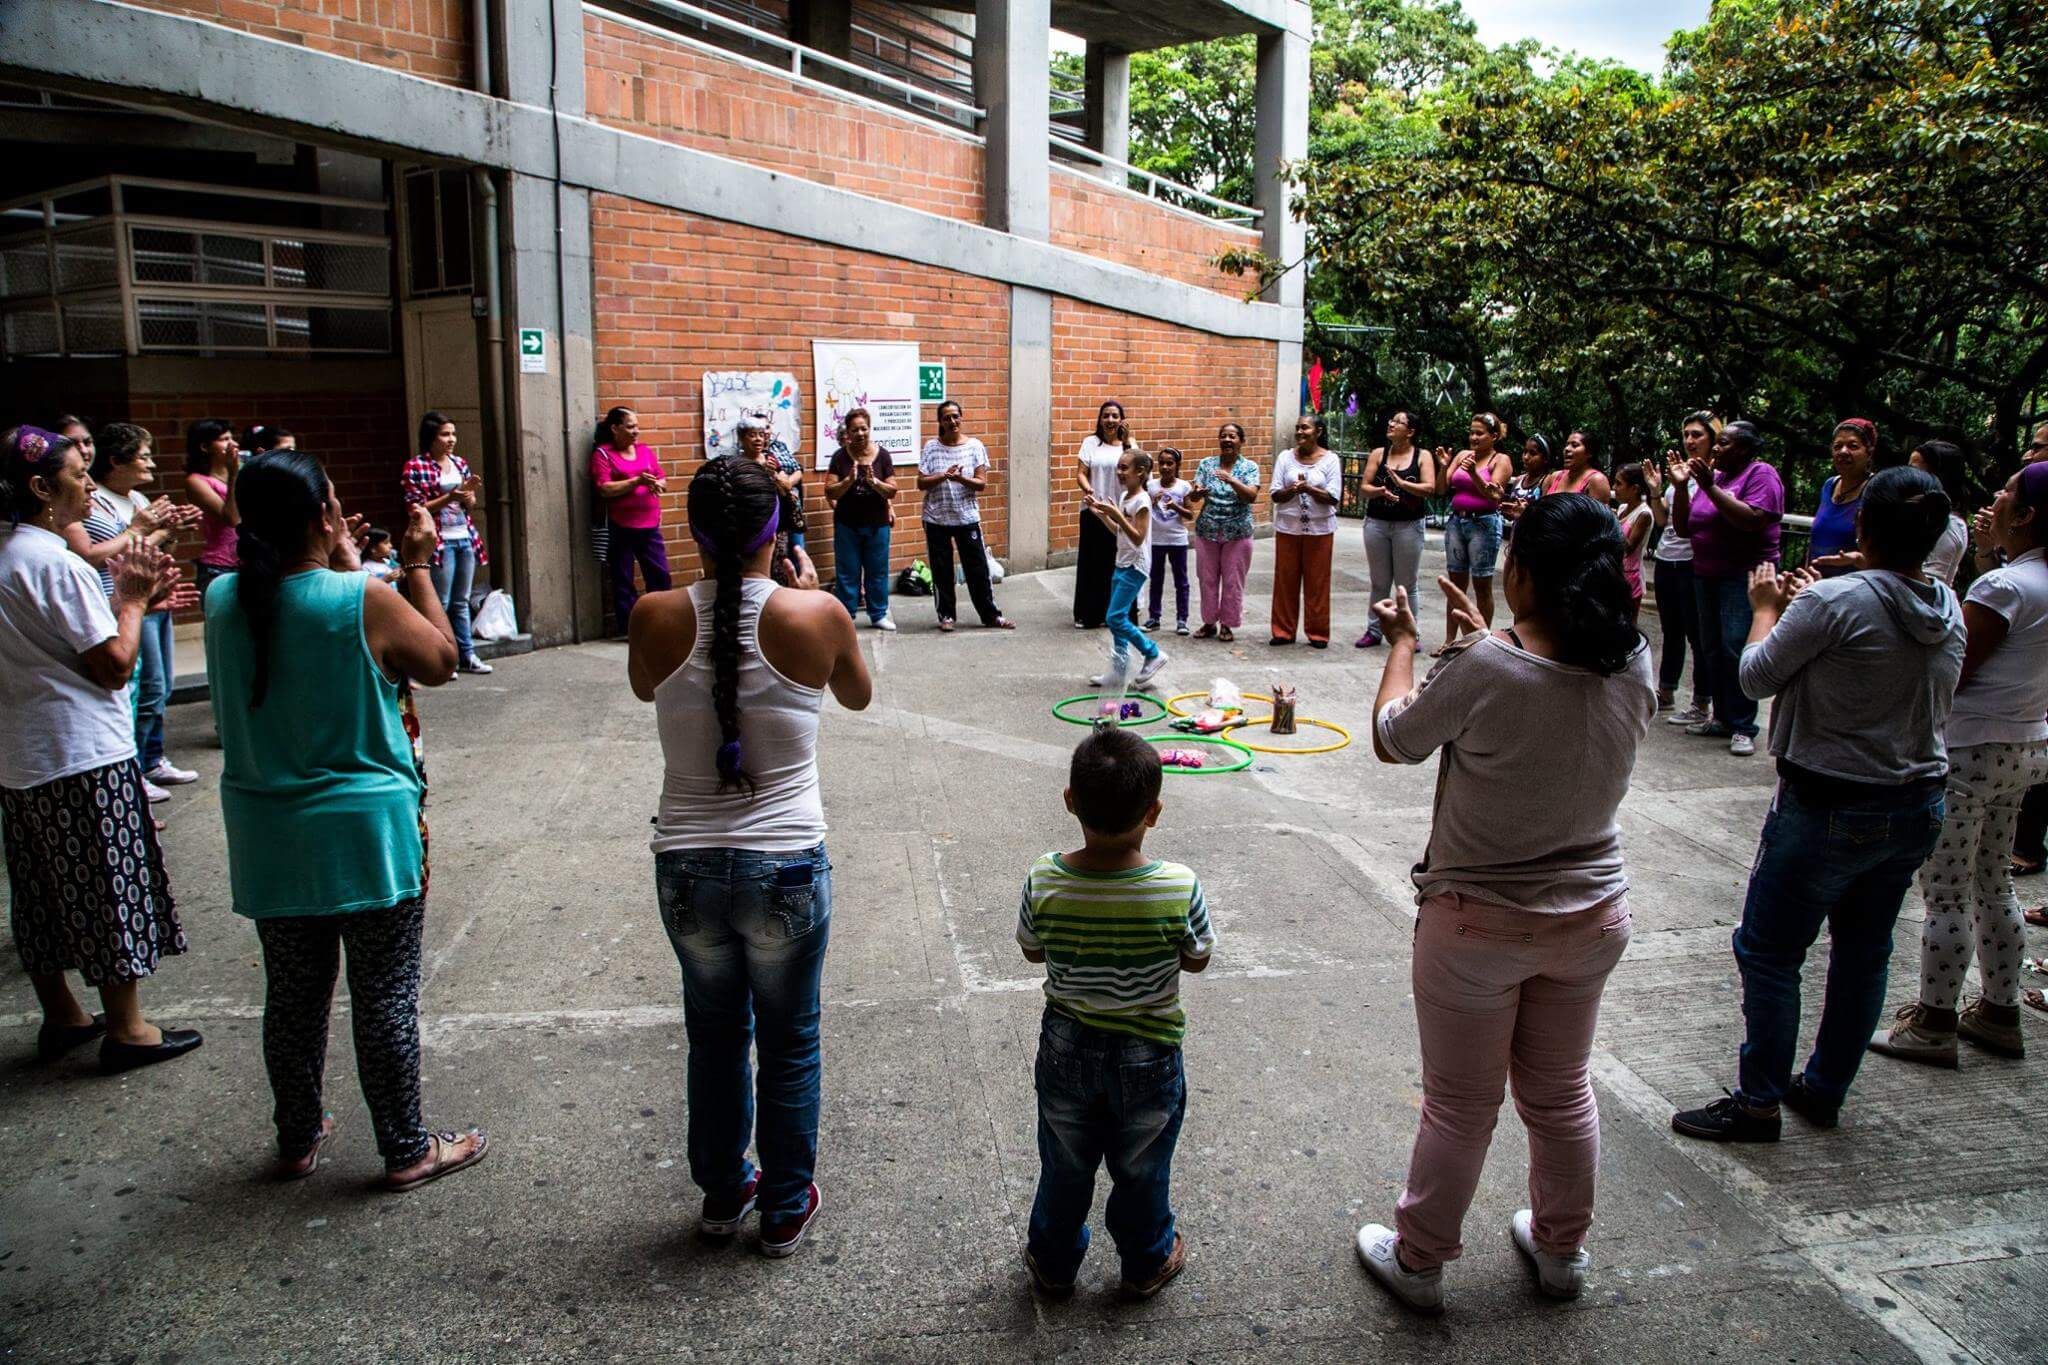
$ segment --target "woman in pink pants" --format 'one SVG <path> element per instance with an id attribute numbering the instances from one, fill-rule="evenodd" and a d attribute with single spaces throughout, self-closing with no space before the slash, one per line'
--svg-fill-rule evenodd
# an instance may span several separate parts
<path id="1" fill-rule="evenodd" d="M 1513 624 L 1487 634 L 1470 602 L 1448 580 L 1439 580 L 1464 634 L 1419 688 L 1413 687 L 1414 614 L 1403 590 L 1373 608 L 1391 652 L 1375 706 L 1374 752 L 1387 763 L 1419 763 L 1442 750 L 1429 846 L 1415 872 L 1419 907 L 1411 969 L 1425 1084 L 1420 1126 L 1393 1229 L 1370 1223 L 1358 1233 L 1357 1249 L 1369 1272 L 1412 1309 L 1433 1313 L 1442 1308 L 1442 1266 L 1462 1252 L 1461 1234 L 1508 1081 L 1529 1136 L 1531 1208 L 1514 1215 L 1511 1238 L 1531 1263 L 1544 1294 L 1577 1297 L 1590 1262 L 1583 1245 L 1593 1212 L 1600 1132 L 1588 1064 L 1603 987 L 1631 936 L 1616 811 L 1657 706 L 1648 650 L 1632 623 L 1622 537 L 1611 512 L 1585 495 L 1566 493 L 1531 503 L 1519 522 L 1502 578 Z"/>
<path id="2" fill-rule="evenodd" d="M 1234 640 L 1234 630 L 1242 625 L 1243 592 L 1252 557 L 1253 537 L 1252 507 L 1259 496 L 1261 475 L 1257 462 L 1242 455 L 1246 432 L 1237 422 L 1224 422 L 1218 433 L 1219 455 L 1203 459 L 1194 474 L 1186 505 L 1200 509 L 1194 528 L 1202 623 L 1194 638 Z"/>

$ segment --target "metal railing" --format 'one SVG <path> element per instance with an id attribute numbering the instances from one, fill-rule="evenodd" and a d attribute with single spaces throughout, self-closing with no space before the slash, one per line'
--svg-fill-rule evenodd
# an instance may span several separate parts
<path id="1" fill-rule="evenodd" d="M 1055 133 L 1049 140 L 1049 149 L 1054 155 L 1072 157 L 1121 173 L 1128 187 L 1129 178 L 1137 178 L 1146 185 L 1146 198 L 1160 199 L 1163 193 L 1170 197 L 1167 202 L 1177 199 L 1219 211 L 1219 220 L 1232 225 L 1247 226 L 1257 224 L 1264 210 L 1213 196 L 1108 155 Z"/>

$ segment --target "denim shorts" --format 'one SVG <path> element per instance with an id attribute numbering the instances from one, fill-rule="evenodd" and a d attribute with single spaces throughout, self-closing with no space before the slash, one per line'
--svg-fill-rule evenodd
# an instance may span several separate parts
<path id="1" fill-rule="evenodd" d="M 1487 579 L 1494 576 L 1503 536 L 1503 517 L 1497 512 L 1481 514 L 1453 512 L 1448 519 L 1444 534 L 1447 568 L 1449 574 L 1469 576 L 1474 579 Z"/>

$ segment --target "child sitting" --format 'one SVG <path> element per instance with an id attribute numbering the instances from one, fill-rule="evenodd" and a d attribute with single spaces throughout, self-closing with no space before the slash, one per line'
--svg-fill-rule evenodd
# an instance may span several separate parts
<path id="1" fill-rule="evenodd" d="M 1024 887 L 1017 938 L 1027 960 L 1047 965 L 1046 997 L 1036 1074 L 1041 1171 L 1029 1224 L 1026 1265 L 1040 1293 L 1070 1294 L 1089 1243 L 1088 1220 L 1097 1165 L 1107 1163 L 1113 1186 L 1105 1221 L 1122 1261 L 1121 1290 L 1134 1298 L 1151 1298 L 1184 1269 L 1185 1253 L 1169 1202 L 1170 1167 L 1187 1100 L 1181 1046 L 1186 1024 L 1177 986 L 1180 972 L 1201 972 L 1209 963 L 1214 940 L 1198 878 L 1187 866 L 1147 859 L 1141 845 L 1160 814 L 1161 764 L 1152 746 L 1123 729 L 1103 725 L 1083 740 L 1073 755 L 1065 800 L 1083 828 L 1084 848 L 1072 853 L 1046 853 L 1034 863 Z"/>
<path id="2" fill-rule="evenodd" d="M 361 557 L 363 570 L 376 580 L 389 583 L 398 578 L 400 565 L 396 562 L 392 537 L 388 531 L 373 527 L 366 532 Z"/>

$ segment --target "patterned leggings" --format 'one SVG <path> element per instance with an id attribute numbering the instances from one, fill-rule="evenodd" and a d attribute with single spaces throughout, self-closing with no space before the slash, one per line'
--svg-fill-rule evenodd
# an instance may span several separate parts
<path id="1" fill-rule="evenodd" d="M 386 910 L 257 920 L 257 928 L 264 954 L 267 990 L 263 1028 L 265 1062 L 275 1099 L 274 1119 L 283 1158 L 303 1156 L 313 1145 L 322 1123 L 322 1088 L 331 1009 L 341 946 L 345 944 L 358 1074 L 380 1152 L 389 1168 L 403 1168 L 425 1157 L 430 1139 L 421 1117 L 421 1064 L 418 1019 L 424 901 L 416 898 Z"/>
<path id="2" fill-rule="evenodd" d="M 2012 881 L 2008 856 L 2021 803 L 2029 787 L 2048 778 L 2048 740 L 2025 743 L 1995 743 L 1952 748 L 1946 794 L 1947 814 L 1935 850 L 1918 875 L 1927 908 L 1923 930 L 1921 1003 L 1940 1009 L 1955 1009 L 1973 955 L 1979 963 L 1984 999 L 1993 1005 L 2016 1006 L 2025 939 L 2024 924 Z"/>

